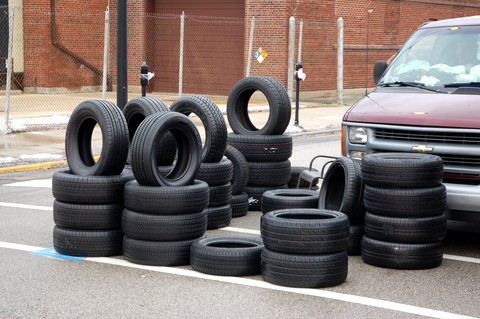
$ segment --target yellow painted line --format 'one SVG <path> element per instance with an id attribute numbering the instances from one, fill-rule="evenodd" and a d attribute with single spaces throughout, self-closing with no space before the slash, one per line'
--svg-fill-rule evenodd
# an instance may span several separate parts
<path id="1" fill-rule="evenodd" d="M 61 161 L 56 161 L 39 163 L 20 165 L 16 166 L 4 167 L 0 167 L 0 174 L 4 174 L 22 171 L 38 170 L 43 169 L 48 169 L 64 165 L 67 163 L 65 159 Z"/>

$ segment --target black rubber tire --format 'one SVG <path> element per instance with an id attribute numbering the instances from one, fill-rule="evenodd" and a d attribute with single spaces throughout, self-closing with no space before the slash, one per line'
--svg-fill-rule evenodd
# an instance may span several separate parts
<path id="1" fill-rule="evenodd" d="M 362 238 L 365 234 L 364 225 L 350 225 L 350 235 L 348 241 L 348 247 L 347 251 L 349 256 L 360 256 L 361 254 L 361 242 Z"/>
<path id="2" fill-rule="evenodd" d="M 289 135 L 241 135 L 233 133 L 228 133 L 228 144 L 239 150 L 249 162 L 264 162 L 271 161 L 271 162 L 288 160 L 292 156 L 293 148 L 293 138 Z"/>
<path id="3" fill-rule="evenodd" d="M 202 96 L 186 96 L 178 99 L 171 104 L 170 109 L 172 111 L 179 112 L 187 116 L 193 113 L 201 120 L 205 130 L 205 138 L 202 150 L 202 162 L 217 162 L 221 160 L 224 154 L 227 142 L 227 128 L 225 120 L 221 111 L 217 105 L 213 101 L 206 97 Z"/>
<path id="4" fill-rule="evenodd" d="M 203 211 L 196 213 L 176 215 L 154 215 L 141 213 L 125 209 L 122 214 L 121 223 L 124 234 L 131 238 L 135 239 L 151 241 L 179 241 L 199 238 L 205 234 L 207 226 L 207 214 Z"/>
<path id="5" fill-rule="evenodd" d="M 128 102 L 125 106 L 122 111 L 127 122 L 130 142 L 131 143 L 138 127 L 145 118 L 152 114 L 169 111 L 169 109 L 161 99 L 154 97 L 145 96 L 136 98 Z M 174 138 L 171 134 L 166 134 L 158 144 L 158 152 L 157 165 L 171 165 L 175 159 L 176 153 L 176 142 Z M 127 161 L 127 163 L 131 163 L 131 150 L 130 150 Z"/>
<path id="6" fill-rule="evenodd" d="M 232 195 L 238 195 L 244 192 L 245 188 L 248 183 L 249 174 L 248 163 L 242 153 L 234 147 L 230 145 L 226 145 L 225 156 L 231 161 L 233 165 L 233 175 L 230 181 L 232 185 Z"/>
<path id="7" fill-rule="evenodd" d="M 287 184 L 289 188 L 297 188 L 297 186 L 299 178 L 301 172 L 309 169 L 309 167 L 301 166 L 291 166 L 291 177 L 288 183 Z M 299 188 L 304 188 L 302 189 L 309 188 L 309 185 L 310 186 L 308 181 L 302 179 L 300 182 Z M 318 185 L 318 180 L 317 180 L 312 183 L 312 188 L 313 190 L 316 185 L 318 190 L 318 188 L 317 183 Z M 312 171 L 318 171 L 317 169 L 312 167 Z"/>
<path id="8" fill-rule="evenodd" d="M 443 176 L 443 161 L 441 157 L 431 154 L 405 153 L 376 153 L 374 154 L 367 154 L 362 160 L 362 176 L 364 183 L 371 186 L 389 188 L 417 188 L 434 187 L 441 184 Z"/>
<path id="9" fill-rule="evenodd" d="M 209 238 L 201 238 L 192 243 L 191 250 L 190 262 L 193 269 L 200 272 L 213 275 L 226 276 L 243 276 L 256 275 L 261 273 L 261 252 L 264 246 L 260 239 L 248 237 L 213 237 Z"/>
<path id="10" fill-rule="evenodd" d="M 226 157 L 223 157 L 219 162 L 207 163 L 202 162 L 197 173 L 196 178 L 204 181 L 210 186 L 216 186 L 223 185 L 227 183 L 232 179 L 234 167 L 232 162 Z"/>
<path id="11" fill-rule="evenodd" d="M 134 239 L 124 235 L 123 242 L 123 254 L 126 260 L 133 263 L 154 266 L 177 266 L 188 265 L 190 262 L 190 250 L 191 244 L 197 239 L 178 241 L 147 241 Z"/>
<path id="12" fill-rule="evenodd" d="M 217 186 L 210 186 L 210 190 L 209 207 L 216 207 L 221 206 L 230 205 L 232 197 L 231 185 L 229 182 L 225 184 Z"/>
<path id="13" fill-rule="evenodd" d="M 204 210 L 207 214 L 207 230 L 217 229 L 229 226 L 231 222 L 232 218 L 232 209 L 230 205 L 224 205 L 226 206 L 213 207 L 209 207 Z"/>
<path id="14" fill-rule="evenodd" d="M 435 187 L 425 188 L 402 188 L 398 189 L 390 188 L 379 188 L 366 185 L 364 193 L 364 201 L 366 209 L 370 212 L 378 215 L 396 217 L 403 217 L 407 218 L 412 217 L 423 217 L 436 216 L 441 214 L 447 209 L 446 202 L 446 189 L 444 185 L 440 185 Z"/>
<path id="15" fill-rule="evenodd" d="M 252 186 L 248 185 L 245 189 L 245 191 L 248 195 L 249 209 L 249 211 L 261 211 L 261 202 L 264 191 L 265 192 L 269 190 L 278 189 L 284 189 L 288 188 L 286 184 L 285 185 L 277 186 Z"/>
<path id="16" fill-rule="evenodd" d="M 270 77 L 264 76 L 254 76 L 244 78 L 237 82 L 233 87 L 227 99 L 227 117 L 231 128 L 236 134 L 249 135 L 280 135 L 284 133 L 289 124 L 291 116 L 291 106 L 290 99 L 284 87 L 276 80 Z M 251 97 L 257 91 L 262 92 L 268 101 L 269 107 L 269 113 L 268 120 L 262 128 L 258 128 L 254 125 L 249 117 L 248 110 L 248 104 Z"/>
<path id="17" fill-rule="evenodd" d="M 53 205 L 53 219 L 55 224 L 63 228 L 86 230 L 102 230 L 121 229 L 121 218 L 124 205 L 122 202 L 118 203 L 99 205 L 76 204 L 61 202 L 57 200 L 54 200 Z"/>
<path id="18" fill-rule="evenodd" d="M 102 257 L 122 255 L 122 241 L 123 233 L 121 229 L 111 230 L 82 230 L 70 229 L 57 226 L 54 226 L 53 233 L 53 246 L 58 253 L 65 255 L 81 257 Z"/>
<path id="19" fill-rule="evenodd" d="M 248 214 L 249 205 L 248 198 L 248 194 L 244 192 L 243 193 L 236 195 L 232 195 L 232 199 L 230 204 L 232 211 L 232 218 L 235 218 L 242 217 Z"/>
<path id="20" fill-rule="evenodd" d="M 100 204 L 123 203 L 124 199 L 124 187 L 127 182 L 134 179 L 132 171 L 128 170 L 124 170 L 121 175 L 105 176 L 84 176 L 76 175 L 68 170 L 61 170 L 54 173 L 52 179 L 52 193 L 54 198 L 61 202 L 76 204 Z"/>
<path id="21" fill-rule="evenodd" d="M 350 224 L 346 215 L 340 212 L 316 209 L 285 209 L 269 212 L 261 217 L 261 232 L 263 241 L 266 248 L 274 251 L 297 254 L 326 254 L 347 250 Z"/>
<path id="22" fill-rule="evenodd" d="M 363 194 L 364 188 L 361 176 L 361 166 L 359 161 L 348 157 L 339 157 L 331 163 L 322 181 L 319 194 L 319 203 L 318 208 L 330 210 L 341 211 L 347 215 L 351 224 L 363 224 L 363 220 L 365 212 L 365 208 L 363 202 Z"/>
<path id="23" fill-rule="evenodd" d="M 290 179 L 291 171 L 291 164 L 289 160 L 278 162 L 248 162 L 249 174 L 248 186 L 277 186 L 286 185 Z"/>
<path id="24" fill-rule="evenodd" d="M 261 255 L 261 270 L 262 276 L 265 281 L 276 285 L 301 288 L 321 288 L 339 285 L 346 281 L 348 274 L 348 256 L 346 251 L 329 254 L 314 255 L 288 254 L 277 252 L 264 248 Z"/>
<path id="25" fill-rule="evenodd" d="M 364 262 L 371 265 L 379 267 L 395 269 L 427 269 L 437 267 L 442 263 L 443 255 L 442 242 L 433 243 L 415 244 L 398 243 L 375 240 L 367 236 L 363 236 L 362 240 L 361 255 Z"/>
<path id="26" fill-rule="evenodd" d="M 365 234 L 369 237 L 377 240 L 401 243 L 410 243 L 414 244 L 427 243 L 432 243 L 441 241 L 445 238 L 447 230 L 447 218 L 446 213 L 431 217 L 413 218 L 409 218 L 389 217 L 377 215 L 367 212 L 365 216 Z"/>
<path id="27" fill-rule="evenodd" d="M 127 123 L 121 111 L 117 106 L 110 102 L 105 100 L 89 100 L 81 103 L 75 108 L 71 115 L 66 129 L 65 142 L 65 150 L 67 162 L 70 169 L 74 174 L 85 176 L 92 176 L 117 175 L 121 173 L 124 168 L 128 154 L 129 148 L 128 128 Z M 97 123 L 100 128 L 102 133 L 102 148 L 99 159 L 95 162 L 92 152 L 92 134 Z"/>
<path id="28" fill-rule="evenodd" d="M 196 179 L 191 185 L 181 186 L 160 187 L 156 186 L 145 186 L 139 185 L 137 180 L 129 181 L 125 186 L 125 198 L 124 202 L 127 209 L 142 213 L 161 215 L 170 215 L 187 214 L 199 212 L 208 207 L 209 199 L 209 186 L 204 182 Z"/>
<path id="29" fill-rule="evenodd" d="M 191 184 L 195 179 L 201 163 L 201 140 L 197 129 L 193 123 L 183 114 L 176 112 L 165 112 L 153 114 L 146 118 L 139 126 L 132 142 L 132 169 L 136 179 L 139 184 L 147 186 L 183 186 Z M 156 163 L 158 156 L 158 143 L 169 131 L 174 137 L 177 144 L 177 156 L 174 168 L 168 174 L 163 175 Z"/>
<path id="30" fill-rule="evenodd" d="M 295 208 L 318 208 L 319 193 L 315 191 L 311 190 L 295 189 L 278 189 L 274 190 L 270 190 L 263 193 L 261 203 L 261 210 L 263 215 L 271 211 L 284 209 Z"/>

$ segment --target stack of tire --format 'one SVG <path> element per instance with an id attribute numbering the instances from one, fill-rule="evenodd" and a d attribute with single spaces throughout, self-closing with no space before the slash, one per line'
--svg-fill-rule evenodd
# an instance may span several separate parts
<path id="1" fill-rule="evenodd" d="M 202 122 L 205 132 L 204 144 L 202 149 L 201 162 L 196 178 L 205 182 L 209 185 L 210 198 L 206 212 L 208 218 L 207 229 L 215 229 L 228 226 L 230 224 L 232 217 L 231 201 L 232 197 L 232 187 L 231 180 L 233 176 L 233 164 L 228 158 L 224 156 L 227 143 L 227 127 L 222 113 L 216 104 L 208 98 L 203 96 L 188 96 L 177 99 L 170 107 L 171 111 L 178 112 L 188 116 L 192 114 L 196 115 Z"/>
<path id="2" fill-rule="evenodd" d="M 435 155 L 427 154 L 393 153 L 378 153 L 365 156 L 362 161 L 362 177 L 365 183 L 364 201 L 367 211 L 365 218 L 365 235 L 362 240 L 362 258 L 366 263 L 380 267 L 398 269 L 424 269 L 436 267 L 441 264 L 443 256 L 442 241 L 446 234 L 446 187 L 442 184 L 443 168 L 443 162 L 441 158 Z"/>
<path id="3" fill-rule="evenodd" d="M 316 288 L 327 287 L 341 284 L 346 280 L 348 273 L 348 256 L 347 251 L 349 231 L 349 223 L 348 218 L 345 214 L 335 211 L 315 209 L 298 209 L 273 210 L 262 216 L 261 221 L 261 233 L 264 245 L 261 255 L 261 272 L 265 281 L 282 286 L 306 288 Z"/>
<path id="4" fill-rule="evenodd" d="M 339 211 L 347 215 L 350 223 L 350 232 L 348 250 L 348 255 L 361 255 L 361 241 L 364 234 L 364 223 L 365 209 L 363 196 L 364 192 L 364 185 L 361 174 L 361 165 L 360 161 L 347 157 L 339 157 L 329 165 L 321 184 L 319 196 L 318 208 L 330 210 Z"/>
<path id="5" fill-rule="evenodd" d="M 261 211 L 261 199 L 264 192 L 268 190 L 286 188 L 291 176 L 291 164 L 289 160 L 293 148 L 292 137 L 284 133 L 289 124 L 291 115 L 291 104 L 286 90 L 279 82 L 272 78 L 264 76 L 245 77 L 236 83 L 229 94 L 227 102 L 227 116 L 232 133 L 228 133 L 228 144 L 240 151 L 247 161 L 249 178 L 245 191 L 249 197 L 249 211 Z M 250 98 L 256 91 L 260 91 L 267 99 L 269 106 L 268 118 L 263 127 L 257 128 L 249 117 L 248 106 Z"/>
<path id="6" fill-rule="evenodd" d="M 205 234 L 207 223 L 207 216 L 204 210 L 209 204 L 209 187 L 207 183 L 195 179 L 201 163 L 202 155 L 201 139 L 196 126 L 183 114 L 176 112 L 158 112 L 146 117 L 138 126 L 131 144 L 131 165 L 135 180 L 128 182 L 125 186 L 125 208 L 122 218 L 122 225 L 125 235 L 123 239 L 123 253 L 126 260 L 134 263 L 157 266 L 173 266 L 190 264 L 190 245 Z M 158 162 L 162 152 L 168 151 L 164 148 L 170 138 L 174 139 L 176 156 L 173 165 L 158 166 Z"/>
<path id="7" fill-rule="evenodd" d="M 132 171 L 124 169 L 129 147 L 129 142 L 127 124 L 123 114 L 117 106 L 107 101 L 89 100 L 79 104 L 72 113 L 67 126 L 65 140 L 66 157 L 69 169 L 54 172 L 52 182 L 52 192 L 55 199 L 53 206 L 53 216 L 55 224 L 53 232 L 53 244 L 56 251 L 66 255 L 86 257 L 99 257 L 121 255 L 123 234 L 121 226 L 121 218 L 124 207 L 124 187 L 127 182 L 133 179 Z M 99 159 L 96 162 L 92 152 L 92 135 L 97 124 L 102 131 L 103 143 Z"/>
<path id="8" fill-rule="evenodd" d="M 249 176 L 248 163 L 246 159 L 242 153 L 231 145 L 226 145 L 225 156 L 232 162 L 233 166 L 233 175 L 230 181 L 232 188 L 232 198 L 230 204 L 232 212 L 232 218 L 236 218 L 245 216 L 248 212 L 249 208 L 249 200 L 248 195 L 245 191 L 248 181 Z"/>

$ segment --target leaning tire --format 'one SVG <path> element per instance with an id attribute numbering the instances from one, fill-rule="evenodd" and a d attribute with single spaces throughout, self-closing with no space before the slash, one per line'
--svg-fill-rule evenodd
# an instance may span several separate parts
<path id="1" fill-rule="evenodd" d="M 279 82 L 272 78 L 264 76 L 255 76 L 242 79 L 235 84 L 230 93 L 227 100 L 227 117 L 231 128 L 236 134 L 251 135 L 280 135 L 284 133 L 289 124 L 291 116 L 291 104 L 287 93 L 284 87 Z M 251 97 L 257 91 L 262 92 L 267 99 L 269 106 L 269 115 L 266 123 L 263 127 L 258 128 L 254 125 L 249 117 L 248 110 L 248 103 Z"/>
<path id="2" fill-rule="evenodd" d="M 170 107 L 171 111 L 179 112 L 188 116 L 193 112 L 201 121 L 205 130 L 205 138 L 202 150 L 202 162 L 217 162 L 221 160 L 224 154 L 227 142 L 227 127 L 222 113 L 216 104 L 208 98 L 203 96 L 188 96 L 177 99 Z"/>
<path id="3" fill-rule="evenodd" d="M 318 192 L 310 190 L 296 189 L 279 189 L 275 190 L 269 190 L 262 194 L 261 209 L 263 215 L 271 211 L 284 209 L 295 208 L 318 208 Z"/>
<path id="4" fill-rule="evenodd" d="M 271 162 L 288 160 L 292 156 L 293 146 L 293 138 L 289 135 L 242 135 L 231 133 L 228 136 L 228 144 L 239 150 L 244 156 L 248 162 Z"/>
<path id="5" fill-rule="evenodd" d="M 269 212 L 261 217 L 261 232 L 265 247 L 270 250 L 287 253 L 300 254 L 327 254 L 347 250 L 350 224 L 346 215 L 340 212 L 315 209 L 286 209 Z"/>
<path id="6" fill-rule="evenodd" d="M 231 161 L 233 165 L 233 175 L 230 181 L 232 185 L 232 195 L 238 195 L 242 193 L 247 185 L 249 176 L 248 163 L 242 153 L 234 147 L 228 144 L 225 151 L 225 157 Z"/>
<path id="7" fill-rule="evenodd" d="M 94 176 L 117 175 L 121 173 L 124 168 L 128 154 L 129 146 L 128 130 L 126 121 L 121 111 L 117 106 L 110 102 L 105 100 L 89 100 L 81 103 L 75 108 L 71 115 L 66 129 L 65 142 L 65 149 L 67 162 L 70 169 L 74 174 L 85 176 Z M 99 159 L 96 163 L 92 153 L 92 135 L 94 128 L 98 124 L 101 130 L 103 144 Z"/>
<path id="8" fill-rule="evenodd" d="M 262 250 L 261 259 L 261 268 L 262 276 L 266 282 L 282 286 L 302 288 L 319 288 L 335 286 L 345 282 L 348 275 L 348 256 L 346 251 L 330 254 L 314 255 L 288 254 L 272 251 L 266 248 Z"/>
<path id="9" fill-rule="evenodd" d="M 190 262 L 194 270 L 207 274 L 225 276 L 241 276 L 256 275 L 261 273 L 260 265 L 261 253 L 264 245 L 260 239 L 244 237 L 212 237 L 210 238 L 201 238 L 192 243 Z"/>
<path id="10" fill-rule="evenodd" d="M 195 126 L 185 115 L 175 112 L 167 112 L 152 114 L 142 122 L 138 128 L 132 142 L 132 170 L 139 184 L 149 186 L 182 186 L 191 184 L 195 178 L 201 163 L 201 141 L 198 131 Z M 158 151 L 157 144 L 167 133 L 171 133 L 177 141 L 177 158 L 174 168 L 168 174 L 163 175 L 156 163 L 158 156 Z"/>

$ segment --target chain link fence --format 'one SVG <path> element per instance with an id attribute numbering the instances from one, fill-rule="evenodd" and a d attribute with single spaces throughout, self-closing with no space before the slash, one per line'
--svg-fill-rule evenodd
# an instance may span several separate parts
<path id="1" fill-rule="evenodd" d="M 244 19 L 179 15 L 128 14 L 128 100 L 141 96 L 140 77 L 140 65 L 145 61 L 154 77 L 150 80 L 146 95 L 160 97 L 168 105 L 182 95 L 200 94 L 208 96 L 220 106 L 225 106 L 229 91 L 236 82 L 245 76 L 265 75 L 274 77 L 286 87 L 293 102 L 295 97 L 295 83 L 293 71 L 296 63 L 301 59 L 307 77 L 300 87 L 300 104 L 333 104 L 338 102 L 337 89 L 337 48 L 338 29 L 337 21 L 320 21 L 293 19 L 282 21 L 268 17 L 253 17 Z M 0 133 L 42 129 L 64 128 L 72 111 L 81 102 L 88 99 L 107 99 L 116 103 L 116 15 L 99 7 L 95 11 L 69 8 L 58 6 L 44 9 L 38 8 L 0 7 Z M 365 87 L 367 79 L 362 78 L 350 83 L 350 87 Z M 396 50 L 382 51 L 380 58 L 386 58 Z M 263 103 L 261 94 L 255 94 L 251 100 Z M 369 71 L 377 57 L 372 55 Z"/>

